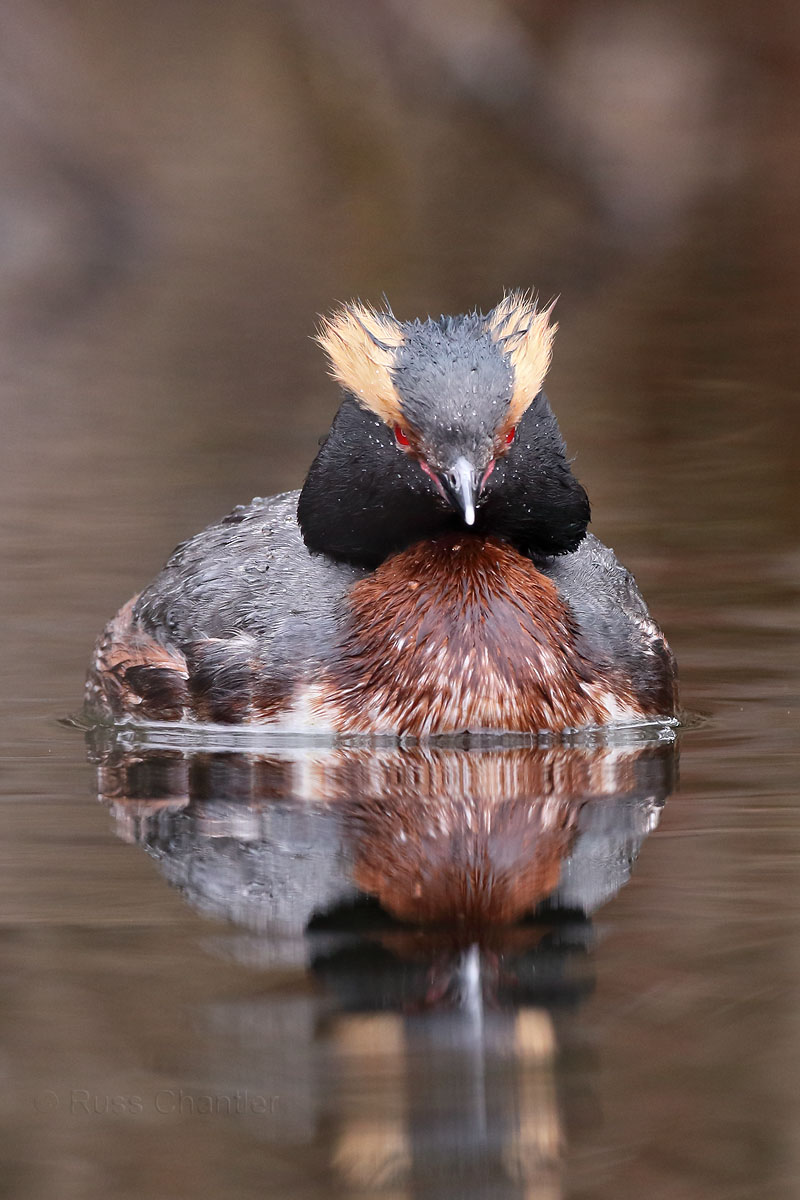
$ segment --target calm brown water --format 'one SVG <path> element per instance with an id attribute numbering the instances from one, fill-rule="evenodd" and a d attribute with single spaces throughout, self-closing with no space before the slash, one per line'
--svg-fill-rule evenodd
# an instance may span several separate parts
<path id="1" fill-rule="evenodd" d="M 160 5 L 5 9 L 0 171 L 0 543 L 3 646 L 0 740 L 0 1153 L 4 1194 L 16 1197 L 355 1197 L 786 1198 L 800 1195 L 800 696 L 800 413 L 797 23 L 742 6 L 562 6 L 498 6 L 491 24 L 447 7 L 343 4 L 337 20 L 300 1 L 283 7 Z M 154 574 L 174 544 L 240 500 L 299 484 L 337 401 L 310 338 L 316 312 L 345 296 L 388 293 L 399 316 L 491 305 L 504 285 L 532 283 L 563 298 L 550 396 L 595 508 L 595 530 L 634 572 L 679 657 L 686 708 L 704 719 L 671 742 L 603 750 L 450 749 L 428 758 L 388 751 L 342 759 L 296 748 L 194 754 L 86 742 L 59 720 L 77 709 L 91 641 L 111 612 Z M 480 843 L 507 880 L 497 925 L 419 932 L 398 846 L 411 844 L 429 879 L 465 869 L 464 813 L 479 826 L 491 811 L 498 836 Z M 557 886 L 557 899 L 534 920 L 519 919 Z M 436 836 L 419 827 L 421 807 L 440 822 Z"/>

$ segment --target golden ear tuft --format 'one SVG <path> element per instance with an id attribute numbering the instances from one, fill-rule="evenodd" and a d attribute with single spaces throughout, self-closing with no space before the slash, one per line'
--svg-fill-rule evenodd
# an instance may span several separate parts
<path id="1" fill-rule="evenodd" d="M 543 309 L 537 311 L 535 294 L 518 290 L 507 294 L 486 319 L 486 327 L 492 338 L 510 361 L 513 371 L 514 382 L 508 417 L 512 425 L 517 423 L 541 389 L 551 361 L 553 340 L 558 326 L 549 322 L 555 300 Z"/>
<path id="2" fill-rule="evenodd" d="M 390 312 L 379 312 L 359 302 L 353 302 L 343 306 L 322 322 L 317 340 L 329 358 L 331 374 L 341 385 L 352 393 L 362 405 L 370 409 L 388 424 L 402 422 L 401 401 L 392 379 L 397 353 L 404 340 L 403 328 Z"/>

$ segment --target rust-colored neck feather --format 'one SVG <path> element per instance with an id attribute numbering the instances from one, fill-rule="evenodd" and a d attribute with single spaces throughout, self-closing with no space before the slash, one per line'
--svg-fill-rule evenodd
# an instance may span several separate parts
<path id="1" fill-rule="evenodd" d="M 399 919 L 422 923 L 457 921 L 477 927 L 514 921 L 532 910 L 558 887 L 563 862 L 573 843 L 580 806 L 571 806 L 566 801 L 531 798 L 528 802 L 502 801 L 490 806 L 463 796 L 439 806 L 423 793 L 403 808 L 365 813 L 354 865 L 354 878 L 360 888 L 378 898 L 383 907 Z"/>
<path id="2" fill-rule="evenodd" d="M 356 584 L 349 595 L 342 647 L 329 673 L 341 711 L 342 728 L 348 731 L 395 732 L 417 735 L 472 729 L 539 730 L 598 724 L 608 719 L 602 701 L 609 683 L 594 677 L 592 666 L 581 653 L 571 615 L 552 582 L 537 571 L 532 562 L 501 541 L 465 535 L 450 535 L 420 543 L 386 561 L 370 576 Z"/>

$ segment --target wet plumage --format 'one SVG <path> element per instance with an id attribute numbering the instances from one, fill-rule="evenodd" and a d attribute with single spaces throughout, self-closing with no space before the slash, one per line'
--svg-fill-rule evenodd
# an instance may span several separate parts
<path id="1" fill-rule="evenodd" d="M 515 292 L 490 314 L 402 324 L 389 314 L 349 305 L 328 322 L 320 335 L 346 396 L 302 490 L 246 504 L 178 547 L 157 579 L 118 614 L 98 641 L 86 691 L 91 708 L 113 718 L 260 723 L 283 729 L 424 736 L 467 729 L 557 730 L 674 715 L 676 703 L 674 659 L 627 571 L 586 529 L 590 511 L 584 490 L 572 474 L 556 422 L 541 386 L 549 360 L 552 327 L 528 297 Z"/>

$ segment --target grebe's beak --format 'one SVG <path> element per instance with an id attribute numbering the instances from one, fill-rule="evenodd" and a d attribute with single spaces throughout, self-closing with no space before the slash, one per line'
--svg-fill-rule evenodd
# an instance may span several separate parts
<path id="1" fill-rule="evenodd" d="M 463 518 L 467 526 L 474 525 L 476 516 L 475 507 L 480 488 L 478 474 L 470 462 L 463 456 L 458 458 L 451 469 L 442 473 L 440 477 L 445 494 L 450 503 Z"/>

